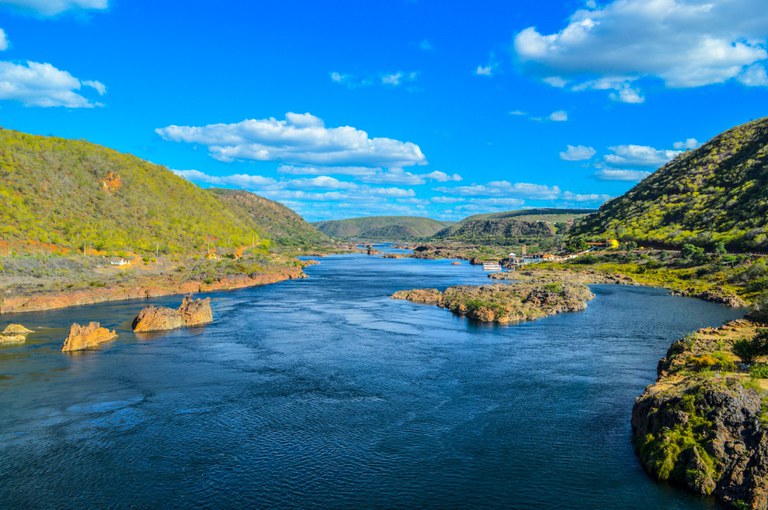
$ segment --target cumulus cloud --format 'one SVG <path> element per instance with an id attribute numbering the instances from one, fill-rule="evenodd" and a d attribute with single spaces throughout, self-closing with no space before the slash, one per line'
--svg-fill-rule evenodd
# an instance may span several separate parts
<path id="1" fill-rule="evenodd" d="M 651 175 L 651 172 L 639 170 L 615 169 L 600 169 L 594 174 L 598 179 L 608 181 L 621 181 L 638 182 Z"/>
<path id="2" fill-rule="evenodd" d="M 32 11 L 45 16 L 53 16 L 72 9 L 95 10 L 105 10 L 108 6 L 108 0 L 0 0 L 0 4 L 8 5 Z"/>
<path id="3" fill-rule="evenodd" d="M 566 151 L 560 153 L 560 159 L 568 161 L 582 161 L 591 159 L 596 153 L 596 149 L 582 145 L 575 146 L 571 145 L 567 145 Z"/>
<path id="4" fill-rule="evenodd" d="M 0 29 L 0 51 L 4 51 L 8 49 L 9 43 L 6 33 L 3 29 Z"/>
<path id="5" fill-rule="evenodd" d="M 327 166 L 322 167 L 310 166 L 281 165 L 277 171 L 281 173 L 296 175 L 319 175 L 323 174 L 334 175 L 346 175 L 358 177 L 360 181 L 365 183 L 419 185 L 424 184 L 428 181 L 444 182 L 461 181 L 462 177 L 456 173 L 450 175 L 439 170 L 421 174 L 408 172 L 400 168 L 391 168 L 352 166 Z"/>
<path id="6" fill-rule="evenodd" d="M 691 149 L 695 149 L 699 147 L 700 143 L 694 138 L 689 138 L 683 141 L 675 142 L 673 145 L 674 149 L 680 150 Z"/>
<path id="7" fill-rule="evenodd" d="M 21 64 L 7 62 L 0 62 L 0 100 L 11 100 L 18 101 L 27 106 L 48 107 L 89 108 L 101 105 L 83 96 L 83 89 L 93 89 L 100 95 L 106 94 L 106 87 L 99 82 L 88 80 L 82 81 L 74 77 L 68 72 L 60 70 L 47 63 L 28 62 Z"/>
<path id="8" fill-rule="evenodd" d="M 567 202 L 590 203 L 601 203 L 606 201 L 612 198 L 609 194 L 595 194 L 597 193 L 582 194 L 574 193 L 567 191 L 563 193 L 561 198 Z"/>
<path id="9" fill-rule="evenodd" d="M 561 111 L 556 111 L 550 114 L 548 118 L 548 120 L 555 122 L 564 122 L 568 120 L 568 116 L 567 112 L 560 110 Z"/>
<path id="10" fill-rule="evenodd" d="M 206 145 L 212 157 L 222 161 L 246 160 L 269 161 L 279 161 L 292 164 L 306 164 L 399 167 L 427 164 L 426 158 L 417 144 L 386 138 L 372 138 L 364 131 L 348 126 L 328 128 L 321 119 L 308 113 L 303 114 L 287 113 L 285 120 L 270 119 L 250 119 L 231 124 L 215 124 L 203 126 L 180 126 L 174 125 L 154 130 L 165 140 Z"/>
<path id="11" fill-rule="evenodd" d="M 614 153 L 605 156 L 605 162 L 612 165 L 625 166 L 645 166 L 658 167 L 668 162 L 681 153 L 679 150 L 670 150 L 656 149 L 650 146 L 633 145 L 621 145 L 608 148 Z"/>
<path id="12" fill-rule="evenodd" d="M 611 97 L 618 101 L 639 103 L 644 100 L 634 81 L 647 77 L 660 78 L 668 87 L 679 88 L 698 87 L 736 79 L 748 86 L 766 86 L 765 68 L 759 63 L 768 57 L 765 46 L 768 32 L 768 14 L 763 0 L 616 0 L 602 7 L 594 3 L 572 14 L 566 26 L 557 33 L 542 34 L 534 27 L 526 28 L 516 35 L 514 42 L 515 53 L 528 69 L 553 85 L 553 79 L 562 86 L 569 84 L 576 90 L 611 90 Z"/>
<path id="13" fill-rule="evenodd" d="M 446 187 L 439 187 L 434 189 L 438 192 L 463 196 L 492 196 L 503 195 L 511 197 L 550 200 L 558 198 L 561 192 L 558 186 L 548 187 L 550 186 L 528 183 L 512 183 L 508 181 L 493 181 L 486 184 L 475 184 L 467 186 L 459 186 L 450 188 Z"/>
<path id="14" fill-rule="evenodd" d="M 223 176 L 216 176 L 207 174 L 197 170 L 173 170 L 174 173 L 188 180 L 201 183 L 223 186 L 234 186 L 242 188 L 256 188 L 276 184 L 276 180 L 262 176 L 245 174 L 238 174 Z"/>

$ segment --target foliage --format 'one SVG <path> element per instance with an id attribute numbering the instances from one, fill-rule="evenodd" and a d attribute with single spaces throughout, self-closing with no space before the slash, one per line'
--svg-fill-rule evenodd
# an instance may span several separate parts
<path id="1" fill-rule="evenodd" d="M 768 355 L 768 330 L 763 330 L 751 339 L 743 338 L 736 341 L 733 346 L 733 353 L 737 355 L 744 363 L 749 364 L 753 363 L 756 358 L 760 356 Z"/>
<path id="2" fill-rule="evenodd" d="M 79 251 L 113 253 L 124 251 L 145 254 L 205 253 L 209 246 L 227 251 L 251 242 L 254 230 L 221 205 L 212 195 L 160 166 L 88 142 L 30 135 L 8 130 L 0 130 L 0 238 L 23 251 Z"/>
<path id="3" fill-rule="evenodd" d="M 588 244 L 583 236 L 572 236 L 566 241 L 565 250 L 569 253 L 576 253 L 584 251 L 588 249 Z"/>
<path id="4" fill-rule="evenodd" d="M 257 233 L 256 240 L 260 237 L 270 239 L 275 247 L 313 247 L 330 243 L 330 239 L 307 222 L 294 211 L 283 205 L 246 191 L 222 189 L 209 189 L 208 192 L 213 194 L 216 198 L 246 224 Z"/>
<path id="5" fill-rule="evenodd" d="M 679 247 L 687 243 L 705 247 L 726 247 L 734 251 L 768 251 L 768 172 L 764 171 L 768 161 L 768 117 L 733 128 L 718 136 L 697 150 L 685 152 L 642 181 L 626 194 L 603 205 L 598 212 L 575 225 L 571 232 L 575 235 L 604 236 L 615 237 L 622 241 L 634 241 L 644 245 L 658 245 Z"/>
<path id="6" fill-rule="evenodd" d="M 401 216 L 379 216 L 317 222 L 313 224 L 319 231 L 332 238 L 342 240 L 369 241 L 411 241 L 430 237 L 450 224 L 428 218 Z"/>

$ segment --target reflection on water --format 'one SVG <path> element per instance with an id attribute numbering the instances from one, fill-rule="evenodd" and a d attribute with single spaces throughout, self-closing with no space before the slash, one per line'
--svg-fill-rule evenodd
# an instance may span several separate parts
<path id="1" fill-rule="evenodd" d="M 438 309 L 388 298 L 397 289 L 487 282 L 479 268 L 448 262 L 358 256 L 336 256 L 306 270 L 312 278 L 212 296 L 216 321 L 210 326 L 138 337 L 129 332 L 130 321 L 145 302 L 122 302 L 5 318 L 36 329 L 26 345 L 0 349 L 0 508 L 262 507 L 323 508 L 397 507 L 600 508 L 712 508 L 713 503 L 651 481 L 640 469 L 630 445 L 629 416 L 633 400 L 655 377 L 656 362 L 674 339 L 694 329 L 740 316 L 737 311 L 651 289 L 599 285 L 587 310 L 507 327 L 480 325 Z M 94 321 L 121 333 L 117 341 L 77 356 L 64 355 L 58 351 L 72 321 Z M 178 306 L 179 297 L 153 300 L 156 304 Z"/>

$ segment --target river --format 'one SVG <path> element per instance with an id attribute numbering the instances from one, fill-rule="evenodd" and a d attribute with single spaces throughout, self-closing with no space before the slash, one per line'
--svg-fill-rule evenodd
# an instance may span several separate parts
<path id="1" fill-rule="evenodd" d="M 655 378 L 656 363 L 673 340 L 693 330 L 742 316 L 742 312 L 650 288 L 596 286 L 588 310 L 510 326 L 485 325 L 454 316 L 444 309 L 389 299 L 394 290 L 488 282 L 481 270 L 466 264 L 349 255 L 328 257 L 306 271 L 311 278 L 212 295 L 215 321 L 211 326 L 139 337 L 130 332 L 130 321 L 146 302 L 130 301 L 3 317 L 0 326 L 14 321 L 39 330 L 24 346 L 0 347 L 0 508 L 29 508 L 437 508 L 716 509 L 715 503 L 650 479 L 639 466 L 630 441 L 630 414 L 634 398 Z M 71 323 L 94 321 L 119 330 L 120 339 L 97 350 L 68 356 L 58 351 Z M 178 306 L 180 297 L 151 299 L 151 303 Z"/>

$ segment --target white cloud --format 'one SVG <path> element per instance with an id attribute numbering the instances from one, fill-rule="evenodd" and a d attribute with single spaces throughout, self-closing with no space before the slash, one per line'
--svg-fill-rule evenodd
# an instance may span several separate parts
<path id="1" fill-rule="evenodd" d="M 285 120 L 270 119 L 249 119 L 235 124 L 215 124 L 203 126 L 170 126 L 154 130 L 165 140 L 206 145 L 214 158 L 223 161 L 243 160 L 278 161 L 294 164 L 349 165 L 363 165 L 393 167 L 400 167 L 427 164 L 426 159 L 417 144 L 386 138 L 370 138 L 366 132 L 349 126 L 326 128 L 323 120 L 308 113 L 302 114 L 288 113 Z"/>
<path id="2" fill-rule="evenodd" d="M 567 145 L 567 150 L 563 152 L 560 152 L 560 158 L 567 161 L 582 161 L 590 159 L 596 154 L 596 150 L 594 148 L 581 145 L 575 146 L 571 145 Z"/>
<path id="3" fill-rule="evenodd" d="M 768 86 L 768 74 L 764 65 L 758 64 L 754 64 L 746 69 L 738 78 L 741 83 L 747 86 Z"/>
<path id="4" fill-rule="evenodd" d="M 6 32 L 2 29 L 0 29 L 0 51 L 3 51 L 8 49 L 9 43 Z"/>
<path id="5" fill-rule="evenodd" d="M 677 150 L 660 150 L 649 146 L 633 145 L 621 145 L 608 148 L 614 153 L 605 156 L 604 160 L 611 165 L 626 166 L 647 166 L 656 167 L 661 166 L 681 153 Z"/>
<path id="6" fill-rule="evenodd" d="M 520 110 L 513 110 L 509 112 L 508 111 L 509 115 L 516 116 L 527 116 L 527 112 Z"/>
<path id="7" fill-rule="evenodd" d="M 556 111 L 550 114 L 548 118 L 548 120 L 555 122 L 564 122 L 568 120 L 568 116 L 567 112 L 560 110 L 561 111 Z"/>
<path id="8" fill-rule="evenodd" d="M 673 145 L 674 149 L 680 150 L 689 149 L 695 149 L 699 147 L 700 143 L 694 138 L 689 138 L 683 141 L 675 142 Z"/>
<path id="9" fill-rule="evenodd" d="M 82 81 L 74 77 L 68 72 L 60 70 L 48 63 L 26 62 L 27 65 L 7 62 L 0 62 L 0 100 L 16 100 L 27 106 L 50 107 L 89 108 L 101 105 L 91 101 L 82 94 L 82 88 L 91 88 L 101 95 L 107 91 L 104 85 L 99 82 L 86 80 Z"/>
<path id="10" fill-rule="evenodd" d="M 273 179 L 256 175 L 242 174 L 238 174 L 223 176 L 216 176 L 207 174 L 197 170 L 173 170 L 173 173 L 188 180 L 201 183 L 223 186 L 234 186 L 242 188 L 255 188 L 274 185 L 277 181 Z"/>
<path id="11" fill-rule="evenodd" d="M 108 0 L 0 0 L 0 4 L 9 5 L 35 11 L 41 15 L 50 16 L 56 15 L 68 10 L 75 9 L 88 9 L 103 10 L 108 7 Z"/>
<path id="12" fill-rule="evenodd" d="M 395 184 L 418 185 L 424 184 L 430 180 L 440 182 L 461 181 L 462 177 L 455 173 L 451 175 L 441 171 L 433 171 L 428 173 L 418 174 L 405 171 L 401 168 L 393 168 L 387 169 L 378 167 L 344 166 L 304 166 L 282 165 L 277 170 L 281 173 L 296 175 L 346 175 L 358 177 L 361 182 L 381 184 Z"/>
<path id="13" fill-rule="evenodd" d="M 637 170 L 615 169 L 601 169 L 596 172 L 595 175 L 598 179 L 608 181 L 622 181 L 637 182 L 651 175 L 651 172 Z"/>
<path id="14" fill-rule="evenodd" d="M 467 199 L 460 197 L 439 196 L 435 196 L 430 199 L 431 202 L 441 204 L 449 204 L 465 202 Z"/>
<path id="15" fill-rule="evenodd" d="M 490 65 L 482 66 L 484 65 L 478 65 L 475 71 L 475 74 L 479 76 L 488 76 L 488 77 L 492 76 L 494 68 Z"/>
<path id="16" fill-rule="evenodd" d="M 426 39 L 423 39 L 419 44 L 419 48 L 423 51 L 429 51 L 434 50 L 434 48 L 430 41 Z"/>
<path id="17" fill-rule="evenodd" d="M 407 72 L 398 70 L 391 72 L 382 72 L 375 76 L 369 76 L 359 77 L 353 74 L 335 72 L 330 72 L 329 76 L 332 81 L 350 89 L 354 89 L 371 86 L 378 84 L 387 87 L 398 87 L 404 84 L 416 82 L 420 73 L 413 71 Z"/>
<path id="18" fill-rule="evenodd" d="M 578 194 L 567 191 L 562 194 L 562 199 L 569 202 L 590 203 L 601 203 L 606 201 L 612 198 L 609 194 L 597 194 L 593 193 L 589 194 Z"/>
<path id="19" fill-rule="evenodd" d="M 616 0 L 602 7 L 597 5 L 576 11 L 570 18 L 566 27 L 554 34 L 542 34 L 534 27 L 527 28 L 516 35 L 514 42 L 515 53 L 530 71 L 544 78 L 558 77 L 563 82 L 575 83 L 574 90 L 612 90 L 611 96 L 618 101 L 641 103 L 643 98 L 639 90 L 631 85 L 637 79 L 653 76 L 664 81 L 667 86 L 677 88 L 698 87 L 737 79 L 747 85 L 767 85 L 761 78 L 765 67 L 753 65 L 768 58 L 765 46 L 768 33 L 768 14 L 763 0 Z M 610 86 L 605 82 L 602 88 L 597 86 L 600 79 L 609 79 Z"/>
<path id="20" fill-rule="evenodd" d="M 475 184 L 467 186 L 460 186 L 451 188 L 445 187 L 439 187 L 434 190 L 449 195 L 453 194 L 461 196 L 492 196 L 503 195 L 513 197 L 546 200 L 551 200 L 556 198 L 560 195 L 561 191 L 558 186 L 548 187 L 550 186 L 528 183 L 511 183 L 507 181 L 493 181 L 486 184 L 479 185 Z"/>

